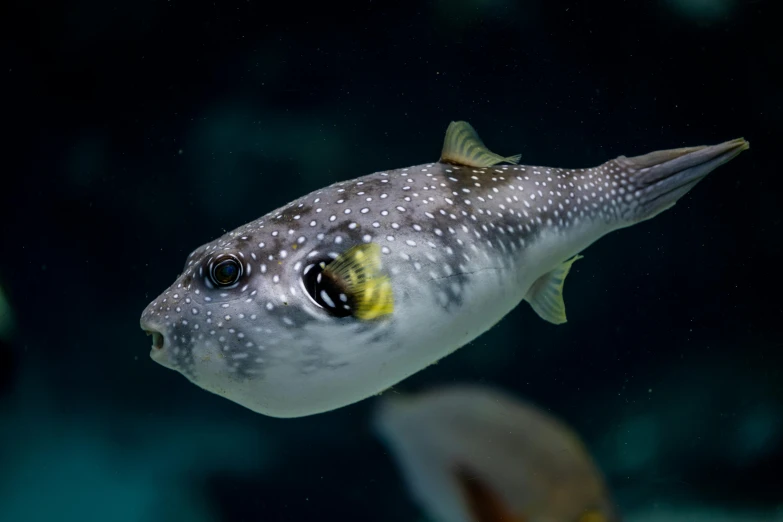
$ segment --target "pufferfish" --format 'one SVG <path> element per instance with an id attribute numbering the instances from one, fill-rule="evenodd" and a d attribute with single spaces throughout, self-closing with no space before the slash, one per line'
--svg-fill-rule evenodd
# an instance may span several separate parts
<path id="1" fill-rule="evenodd" d="M 298 417 L 333 410 L 378 394 L 477 338 L 525 299 L 539 316 L 555 325 L 567 321 L 562 294 L 564 281 L 579 253 L 606 233 L 646 220 L 669 208 L 714 169 L 750 146 L 741 138 L 715 145 L 664 150 L 634 157 L 621 156 L 594 168 L 570 169 L 518 165 L 519 156 L 504 157 L 489 151 L 468 122 L 450 123 L 439 162 L 378 172 L 319 189 L 195 249 L 187 258 L 182 275 L 143 311 L 140 327 L 153 336 L 151 359 L 180 373 L 199 386 L 260 413 L 276 417 Z"/>
<path id="2" fill-rule="evenodd" d="M 567 424 L 533 404 L 491 387 L 461 384 L 437 387 L 415 394 L 386 394 L 375 406 L 371 424 L 376 434 L 388 448 L 398 467 L 411 495 L 432 522 L 620 522 L 619 514 L 599 468 L 581 439 Z"/>

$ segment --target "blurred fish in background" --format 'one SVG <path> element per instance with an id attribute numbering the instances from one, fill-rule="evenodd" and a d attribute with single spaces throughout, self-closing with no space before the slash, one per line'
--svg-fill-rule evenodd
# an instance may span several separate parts
<path id="1" fill-rule="evenodd" d="M 0 339 L 4 341 L 8 341 L 13 333 L 14 321 L 12 309 L 4 290 L 2 286 L 0 286 Z"/>
<path id="2" fill-rule="evenodd" d="M 16 358 L 11 346 L 11 342 L 15 329 L 15 319 L 11 304 L 1 283 L 0 284 L 0 397 L 10 392 L 13 382 Z"/>
<path id="3" fill-rule="evenodd" d="M 428 522 L 783 522 L 783 505 L 773 510 L 748 507 L 728 507 L 717 501 L 714 506 L 693 499 L 683 500 L 674 495 L 658 495 L 656 501 L 647 505 L 633 488 L 623 487 L 622 491 L 612 492 L 605 478 L 605 471 L 627 474 L 607 453 L 602 456 L 602 471 L 579 435 L 568 425 L 542 408 L 496 388 L 481 385 L 459 384 L 431 388 L 424 392 L 408 394 L 385 394 L 376 404 L 371 424 L 374 431 L 388 449 L 401 473 L 409 492 L 426 514 Z M 634 509 L 623 509 L 616 500 L 616 493 L 633 505 Z M 689 485 L 680 482 L 680 489 L 691 490 Z M 650 474 L 648 488 L 656 479 Z"/>
<path id="4" fill-rule="evenodd" d="M 474 385 L 459 385 L 432 389 L 417 395 L 387 395 L 380 401 L 373 423 L 378 435 L 385 441 L 402 472 L 412 494 L 434 522 L 615 522 L 620 520 L 601 473 L 579 436 L 568 426 L 540 408 L 493 389 Z"/>

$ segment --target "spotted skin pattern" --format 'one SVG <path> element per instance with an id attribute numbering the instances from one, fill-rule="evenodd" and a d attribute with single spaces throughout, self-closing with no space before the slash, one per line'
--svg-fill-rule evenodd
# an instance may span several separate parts
<path id="1" fill-rule="evenodd" d="M 517 305 L 537 279 L 608 232 L 649 218 L 671 205 L 716 166 L 737 155 L 746 142 L 737 140 L 710 147 L 663 151 L 664 157 L 617 158 L 595 168 L 575 170 L 502 164 L 481 168 L 439 162 L 371 174 L 320 189 L 196 249 L 188 256 L 184 270 L 172 286 L 150 304 L 142 314 L 141 327 L 155 334 L 151 358 L 181 373 L 195 384 L 263 414 L 279 417 L 297 417 L 331 410 L 377 394 L 478 337 Z M 394 313 L 371 320 L 334 316 L 313 300 L 303 285 L 304 274 L 320 261 L 331 261 L 356 244 L 379 244 L 382 266 L 392 282 Z M 215 287 L 209 272 L 220 255 L 232 254 L 242 263 L 240 280 L 227 288 Z M 688 162 L 671 165 L 694 153 L 704 156 Z M 659 186 L 679 177 L 678 185 Z"/>

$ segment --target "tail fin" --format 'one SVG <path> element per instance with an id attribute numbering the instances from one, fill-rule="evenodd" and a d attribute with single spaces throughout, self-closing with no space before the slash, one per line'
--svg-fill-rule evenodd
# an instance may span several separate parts
<path id="1" fill-rule="evenodd" d="M 623 199 L 619 204 L 621 216 L 625 220 L 637 222 L 649 219 L 672 206 L 709 173 L 749 148 L 749 143 L 743 137 L 715 145 L 682 148 L 658 151 L 630 158 L 622 156 L 613 161 L 621 170 L 621 176 L 628 185 L 620 193 Z"/>

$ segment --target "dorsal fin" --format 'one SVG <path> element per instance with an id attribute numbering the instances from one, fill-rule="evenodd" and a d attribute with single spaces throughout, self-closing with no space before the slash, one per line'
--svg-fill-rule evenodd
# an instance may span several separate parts
<path id="1" fill-rule="evenodd" d="M 475 167 L 488 167 L 504 162 L 517 164 L 521 156 L 502 157 L 490 151 L 483 143 L 477 133 L 469 123 L 464 121 L 451 122 L 447 130 L 440 160 L 442 162 Z"/>

